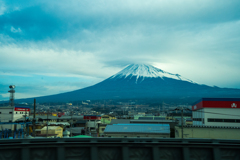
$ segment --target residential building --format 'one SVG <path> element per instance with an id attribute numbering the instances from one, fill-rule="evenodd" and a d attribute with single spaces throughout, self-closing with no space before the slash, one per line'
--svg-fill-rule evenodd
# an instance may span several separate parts
<path id="1" fill-rule="evenodd" d="M 97 134 L 98 124 L 101 123 L 101 116 L 99 115 L 84 115 L 84 120 L 87 120 L 86 124 L 85 128 L 86 126 L 86 129 L 87 133 L 92 134 Z"/>
<path id="2" fill-rule="evenodd" d="M 102 116 L 101 117 L 101 122 L 106 124 L 110 124 L 113 119 L 116 119 L 116 117 L 109 115 L 104 115 Z"/>
<path id="3" fill-rule="evenodd" d="M 104 131 L 107 125 L 108 124 L 99 124 L 98 129 L 98 136 L 100 137 L 104 136 Z"/>

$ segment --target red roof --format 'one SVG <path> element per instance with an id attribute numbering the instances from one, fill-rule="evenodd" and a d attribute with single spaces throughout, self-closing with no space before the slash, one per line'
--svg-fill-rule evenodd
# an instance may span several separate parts
<path id="1" fill-rule="evenodd" d="M 197 110 L 203 108 L 232 108 L 237 109 L 235 108 L 240 108 L 240 98 L 202 98 L 202 99 L 195 103 L 192 107 L 193 112 L 195 110 Z"/>

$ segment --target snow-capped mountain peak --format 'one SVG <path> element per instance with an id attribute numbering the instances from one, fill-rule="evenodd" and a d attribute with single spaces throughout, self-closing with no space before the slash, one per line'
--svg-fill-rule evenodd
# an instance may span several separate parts
<path id="1" fill-rule="evenodd" d="M 170 78 L 178 80 L 187 81 L 193 83 L 195 83 L 194 82 L 181 76 L 178 74 L 173 74 L 162 70 L 155 67 L 151 65 L 141 64 L 132 64 L 130 65 L 129 65 L 121 71 L 109 78 L 112 78 L 110 79 L 117 78 L 129 78 L 136 77 L 136 81 L 138 81 L 139 78 L 142 78 L 142 80 L 145 78 L 162 78 L 164 81 L 164 78 Z"/>

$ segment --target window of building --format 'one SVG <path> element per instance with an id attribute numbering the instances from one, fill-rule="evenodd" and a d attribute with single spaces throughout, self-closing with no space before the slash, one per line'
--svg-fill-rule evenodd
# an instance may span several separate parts
<path id="1" fill-rule="evenodd" d="M 224 122 L 235 122 L 237 120 L 233 119 L 224 119 Z"/>
<path id="2" fill-rule="evenodd" d="M 106 129 L 104 128 L 100 129 L 103 131 Z"/>
<path id="3" fill-rule="evenodd" d="M 208 118 L 208 122 L 218 122 L 231 123 L 240 123 L 240 119 L 216 119 Z"/>
<path id="4" fill-rule="evenodd" d="M 1 115 L 1 111 L 0 113 Z"/>
<path id="5" fill-rule="evenodd" d="M 210 119 L 209 117 L 208 122 L 214 122 L 214 119 Z"/>
<path id="6" fill-rule="evenodd" d="M 223 119 L 215 119 L 215 122 L 223 122 Z"/>
<path id="7" fill-rule="evenodd" d="M 193 121 L 201 121 L 205 119 L 202 118 L 193 118 Z"/>
<path id="8" fill-rule="evenodd" d="M 12 112 L 9 112 L 9 114 L 12 114 Z"/>
<path id="9" fill-rule="evenodd" d="M 16 113 L 17 115 L 17 112 Z"/>

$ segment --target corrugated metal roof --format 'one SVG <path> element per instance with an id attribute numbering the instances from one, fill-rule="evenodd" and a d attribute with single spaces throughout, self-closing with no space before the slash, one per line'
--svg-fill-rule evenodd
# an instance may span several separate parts
<path id="1" fill-rule="evenodd" d="M 107 125 L 104 131 L 104 133 L 137 133 L 163 133 L 170 134 L 170 128 L 169 124 L 115 124 L 113 125 Z"/>
<path id="2" fill-rule="evenodd" d="M 50 130 L 54 130 L 62 127 L 58 126 L 47 126 L 49 127 L 46 126 L 41 129 L 43 130 L 48 130 L 46 129 Z"/>
<path id="3" fill-rule="evenodd" d="M 70 124 L 67 122 L 48 122 L 49 125 L 65 125 L 69 126 Z"/>
<path id="4" fill-rule="evenodd" d="M 125 124 L 130 123 L 130 119 L 112 119 L 110 124 Z"/>
<path id="5" fill-rule="evenodd" d="M 168 123 L 175 122 L 175 120 L 130 120 L 131 125 L 133 123 Z"/>
<path id="6" fill-rule="evenodd" d="M 153 120 L 153 117 L 140 117 L 137 119 L 142 120 Z"/>
<path id="7" fill-rule="evenodd" d="M 159 124 L 161 125 L 157 124 L 112 124 L 115 125 L 121 125 L 134 126 L 169 126 L 169 124 Z"/>

